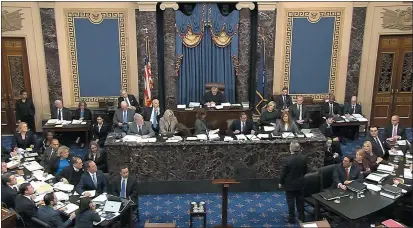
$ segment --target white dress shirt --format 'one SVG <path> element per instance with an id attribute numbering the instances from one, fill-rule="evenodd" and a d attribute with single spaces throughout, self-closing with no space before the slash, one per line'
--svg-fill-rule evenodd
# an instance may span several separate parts
<path id="1" fill-rule="evenodd" d="M 131 106 L 130 102 L 127 96 L 126 98 L 125 96 L 124 101 L 127 103 L 128 107 Z"/>
<path id="2" fill-rule="evenodd" d="M 299 120 L 302 120 L 302 105 L 297 105 L 297 107 L 299 111 Z"/>
<path id="3" fill-rule="evenodd" d="M 98 123 L 98 132 L 100 133 L 101 128 L 103 125 L 104 124 L 99 125 Z"/>
<path id="4" fill-rule="evenodd" d="M 398 125 L 393 125 L 392 133 L 392 137 L 398 136 L 397 135 Z M 393 133 L 397 132 L 396 133 L 396 134 Z"/>

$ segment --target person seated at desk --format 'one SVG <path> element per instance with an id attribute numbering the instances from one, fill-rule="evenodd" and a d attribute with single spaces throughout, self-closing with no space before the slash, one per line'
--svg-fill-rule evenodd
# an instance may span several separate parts
<path id="1" fill-rule="evenodd" d="M 354 181 L 362 182 L 363 178 L 360 171 L 359 167 L 355 165 L 353 165 L 354 159 L 348 155 L 344 156 L 342 164 L 337 164 L 333 172 L 333 188 L 340 188 L 344 190 L 348 189 L 347 188 L 347 185 Z"/>
<path id="2" fill-rule="evenodd" d="M 202 109 L 198 111 L 196 115 L 195 128 L 194 136 L 195 135 L 202 134 L 206 134 L 208 130 L 208 127 L 206 119 L 205 120 L 207 113 L 206 115 L 206 111 L 203 109 Z"/>
<path id="3" fill-rule="evenodd" d="M 46 149 L 50 147 L 52 143 L 53 138 L 54 140 L 54 136 L 53 132 L 49 131 L 45 133 L 45 135 L 43 140 L 40 142 L 39 151 L 43 155 L 46 150 Z"/>
<path id="4" fill-rule="evenodd" d="M 61 121 L 65 120 L 70 121 L 72 120 L 72 115 L 69 109 L 65 107 L 63 107 L 63 104 L 61 100 L 57 100 L 53 103 L 55 104 L 55 108 L 52 108 L 51 111 L 51 119 L 57 119 Z"/>
<path id="5" fill-rule="evenodd" d="M 31 222 L 31 218 L 37 216 L 37 207 L 33 200 L 31 199 L 35 197 L 34 193 L 35 193 L 34 189 L 31 185 L 30 183 L 24 183 L 19 186 L 19 194 L 16 196 L 15 201 L 15 208 L 14 208 L 17 213 L 19 213 L 25 223 L 26 227 L 38 227 Z M 37 204 L 41 204 L 44 202 L 42 201 L 41 201 Z"/>
<path id="6" fill-rule="evenodd" d="M 241 112 L 240 114 L 240 118 L 238 120 L 234 120 L 230 126 L 228 130 L 228 134 L 230 135 L 237 134 L 247 134 L 245 135 L 251 134 L 255 134 L 256 130 L 256 127 L 252 120 L 250 120 L 245 112 Z"/>
<path id="7" fill-rule="evenodd" d="M 13 140 L 13 148 L 20 148 L 24 149 L 29 148 L 34 148 L 34 146 L 36 143 L 36 141 L 33 132 L 29 131 L 28 126 L 25 122 L 20 122 L 18 126 L 17 131 L 14 135 Z"/>
<path id="8" fill-rule="evenodd" d="M 92 141 L 89 146 L 88 154 L 86 155 L 86 159 L 84 160 L 88 161 L 89 160 L 94 161 L 97 166 L 98 170 L 101 170 L 102 172 L 106 172 L 107 168 L 107 164 L 106 163 L 107 159 L 105 150 L 101 149 L 97 143 Z"/>
<path id="9" fill-rule="evenodd" d="M 90 197 L 85 197 L 80 199 L 79 211 L 77 212 L 75 223 L 76 223 L 76 227 L 83 228 L 93 228 L 94 226 L 93 222 L 99 222 L 101 219 L 99 215 L 96 211 L 96 207 L 94 203 L 92 201 Z"/>
<path id="10" fill-rule="evenodd" d="M 397 115 L 395 115 L 391 117 L 391 124 L 387 126 L 384 130 L 384 133 L 386 137 L 386 140 L 390 142 L 395 142 L 398 140 L 406 140 L 407 138 L 405 128 L 400 126 L 399 123 L 399 116 Z"/>
<path id="11" fill-rule="evenodd" d="M 133 117 L 135 113 L 135 111 L 127 108 L 129 107 L 125 101 L 122 101 L 120 105 L 122 107 L 115 111 L 113 118 L 113 123 L 115 126 L 114 131 L 119 133 L 121 132 L 125 132 L 125 134 L 128 130 L 128 124 L 132 122 L 133 122 Z"/>
<path id="12" fill-rule="evenodd" d="M 204 94 L 203 101 L 203 105 L 208 105 L 206 106 L 215 105 L 220 105 L 221 103 L 225 103 L 225 98 L 222 92 L 220 92 L 217 86 L 212 86 L 211 89 L 211 91 L 209 91 Z"/>
<path id="13" fill-rule="evenodd" d="M 357 96 L 352 96 L 351 99 L 350 103 L 346 103 L 344 106 L 344 114 L 362 114 L 362 108 L 360 104 L 357 104 Z"/>
<path id="14" fill-rule="evenodd" d="M 34 130 L 35 124 L 34 120 L 35 112 L 35 107 L 32 100 L 28 98 L 28 94 L 26 90 L 22 90 L 21 92 L 20 90 L 21 99 L 17 100 L 16 103 L 15 108 L 15 112 L 17 123 L 23 122 L 27 122 L 28 128 L 32 131 L 36 131 Z"/>
<path id="15" fill-rule="evenodd" d="M 98 143 L 100 147 L 104 147 L 104 144 L 106 140 L 107 136 L 109 132 L 109 126 L 104 123 L 103 121 L 103 117 L 99 115 L 98 115 L 96 119 L 97 123 L 92 126 L 92 140 L 97 143 Z"/>
<path id="16" fill-rule="evenodd" d="M 152 125 L 152 127 L 155 132 L 159 132 L 159 121 L 162 116 L 162 114 L 161 110 L 159 106 L 159 100 L 155 99 L 152 102 L 152 107 L 145 107 L 143 110 L 142 115 L 144 119 L 144 121 L 150 121 Z"/>
<path id="17" fill-rule="evenodd" d="M 309 119 L 309 117 L 307 107 L 302 104 L 304 99 L 303 96 L 299 95 L 296 101 L 297 103 L 290 106 L 289 107 L 289 111 L 292 119 L 300 129 L 305 129 L 309 128 L 309 123 L 308 125 Z"/>
<path id="18" fill-rule="evenodd" d="M 325 102 L 322 107 L 323 116 L 326 117 L 330 115 L 336 115 L 341 116 L 341 114 L 340 105 L 336 102 L 335 101 L 335 97 L 332 93 L 329 98 L 329 102 Z"/>
<path id="19" fill-rule="evenodd" d="M 276 109 L 280 111 L 289 111 L 289 108 L 292 104 L 292 99 L 288 94 L 288 89 L 287 87 L 283 87 L 281 95 L 276 96 L 275 100 L 276 106 L 277 104 Z"/>
<path id="20" fill-rule="evenodd" d="M 333 149 L 336 149 L 332 147 L 332 141 L 330 138 L 326 143 L 327 148 L 325 152 L 324 162 L 324 166 L 332 165 L 333 164 L 337 164 L 341 162 L 341 156 L 343 156 Z"/>
<path id="21" fill-rule="evenodd" d="M 363 144 L 363 148 L 364 156 L 363 156 L 368 165 L 372 171 L 376 171 L 377 169 L 379 164 L 386 164 L 387 162 L 383 160 L 383 158 L 377 156 L 373 153 L 372 148 L 372 143 L 369 141 L 365 141 Z"/>
<path id="22" fill-rule="evenodd" d="M 277 110 L 275 108 L 276 105 L 274 101 L 272 101 L 267 104 L 267 110 L 261 113 L 260 119 L 261 125 L 266 126 L 275 126 L 276 124 L 277 119 L 280 119 L 280 112 Z"/>
<path id="23" fill-rule="evenodd" d="M 134 122 L 131 123 L 127 132 L 128 135 L 139 135 L 143 137 L 143 138 L 147 138 L 155 136 L 155 134 L 154 130 L 153 130 L 150 122 L 148 121 L 144 121 L 143 116 L 137 113 L 134 116 Z"/>
<path id="24" fill-rule="evenodd" d="M 118 97 L 118 108 L 121 108 L 121 103 L 124 102 L 126 103 L 128 109 L 133 110 L 133 115 L 135 112 L 137 113 L 141 112 L 140 111 L 139 103 L 133 94 L 128 94 L 126 90 L 124 89 L 120 91 L 120 95 L 122 96 Z"/>
<path id="25" fill-rule="evenodd" d="M 365 177 L 369 174 L 371 173 L 371 169 L 369 165 L 369 164 L 364 157 L 364 153 L 365 154 L 363 149 L 358 149 L 356 153 L 355 163 L 354 161 L 355 166 L 358 166 L 363 177 Z"/>
<path id="26" fill-rule="evenodd" d="M 71 160 L 71 166 L 69 166 L 63 169 L 60 173 L 55 176 L 56 180 L 76 186 L 80 181 L 81 176 L 84 172 L 83 167 L 83 163 L 81 158 L 77 156 L 73 156 Z"/>
<path id="27" fill-rule="evenodd" d="M 52 141 L 50 145 L 50 147 L 46 148 L 46 149 L 43 154 L 42 158 L 42 162 L 41 162 L 43 167 L 46 168 L 49 166 L 50 161 L 55 159 L 57 156 L 58 158 L 57 153 L 58 149 L 60 146 L 59 140 L 57 139 L 52 139 Z"/>
<path id="28" fill-rule="evenodd" d="M 15 176 L 11 173 L 6 173 L 1 176 L 1 195 L 2 203 L 6 203 L 4 204 L 9 208 L 15 208 L 15 199 L 17 195 L 18 192 L 16 187 L 12 187 L 17 184 L 17 180 Z"/>
<path id="29" fill-rule="evenodd" d="M 338 153 L 338 154 L 342 154 L 339 138 L 335 136 L 332 125 L 334 116 L 330 115 L 326 117 L 326 121 L 322 124 L 320 125 L 319 129 L 323 135 L 327 138 L 332 140 L 332 149 Z"/>
<path id="30" fill-rule="evenodd" d="M 57 156 L 52 160 L 51 160 L 49 165 L 46 170 L 47 170 L 48 173 L 55 175 L 57 175 L 61 173 L 63 169 L 69 166 L 70 166 L 71 157 L 69 153 L 69 148 L 66 146 L 61 146 L 57 151 Z"/>
<path id="31" fill-rule="evenodd" d="M 159 123 L 159 133 L 162 134 L 173 133 L 178 132 L 179 135 L 187 137 L 191 135 L 191 134 L 188 128 L 183 124 L 178 122 L 177 118 L 174 115 L 173 111 L 169 109 L 165 110 L 164 115 L 160 118 Z"/>
<path id="32" fill-rule="evenodd" d="M 297 133 L 299 130 L 295 123 L 292 120 L 289 114 L 290 113 L 286 111 L 284 112 L 283 112 L 281 116 L 281 120 L 276 125 L 274 132 L 274 134 L 276 134 L 284 132 L 290 132 Z"/>
<path id="33" fill-rule="evenodd" d="M 385 143 L 385 140 L 380 138 L 378 128 L 379 127 L 371 125 L 373 126 L 369 126 L 369 133 L 366 137 L 365 141 L 369 141 L 371 144 L 371 149 L 374 154 L 375 155 L 384 159 L 387 159 L 389 155 L 388 151 L 389 147 L 387 143 Z"/>
<path id="34" fill-rule="evenodd" d="M 102 171 L 98 170 L 96 164 L 92 161 L 86 161 L 85 164 L 87 171 L 83 173 L 78 184 L 75 189 L 78 194 L 84 196 L 90 196 L 89 192 L 85 192 L 85 191 L 96 190 L 96 196 L 103 193 L 107 193 L 108 192 L 106 179 Z"/>
<path id="35" fill-rule="evenodd" d="M 90 110 L 90 109 L 87 108 L 87 103 L 83 101 L 80 101 L 78 104 L 78 109 L 75 110 L 75 118 L 76 120 L 87 121 L 91 121 L 92 119 L 92 114 Z M 76 140 L 76 144 L 77 144 L 81 141 L 82 141 L 81 146 L 83 149 L 84 145 L 85 138 L 85 134 L 84 132 L 80 132 L 81 136 L 78 136 Z M 81 138 L 82 136 L 82 140 Z"/>
<path id="36" fill-rule="evenodd" d="M 57 199 L 54 193 L 52 191 L 51 193 L 47 193 L 44 197 L 44 201 L 45 205 L 44 206 L 40 206 L 38 210 L 37 211 L 37 218 L 42 221 L 46 223 L 51 227 L 61 228 L 65 228 L 71 226 L 73 219 L 77 216 L 74 212 L 70 214 L 69 218 L 64 223 L 61 217 L 60 212 L 59 210 L 55 210 L 54 208 L 57 204 Z M 61 210 L 65 208 L 60 209 Z"/>

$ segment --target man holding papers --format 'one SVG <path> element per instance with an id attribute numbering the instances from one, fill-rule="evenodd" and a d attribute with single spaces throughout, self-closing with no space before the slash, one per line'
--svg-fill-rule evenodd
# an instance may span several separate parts
<path id="1" fill-rule="evenodd" d="M 71 226 L 73 219 L 77 216 L 74 212 L 70 214 L 69 219 L 65 222 L 63 222 L 59 211 L 54 209 L 54 206 L 58 205 L 57 204 L 57 199 L 54 193 L 47 193 L 44 197 L 44 201 L 45 205 L 40 207 L 37 212 L 37 217 L 42 221 L 50 225 L 50 227 L 54 227 L 65 228 Z M 60 209 L 61 210 L 65 208 Z"/>
<path id="2" fill-rule="evenodd" d="M 87 161 L 85 164 L 86 169 L 87 167 L 87 172 L 83 173 L 83 175 L 82 175 L 79 183 L 76 187 L 76 192 L 81 195 L 86 196 L 90 196 L 90 193 L 84 191 L 96 190 L 96 195 L 104 193 L 107 193 L 107 185 L 106 180 L 102 172 L 103 171 L 97 170 L 96 164 L 92 161 Z"/>
<path id="3" fill-rule="evenodd" d="M 242 112 L 241 111 L 239 120 L 234 120 L 230 126 L 228 130 L 228 134 L 230 135 L 235 134 L 255 134 L 256 130 L 256 126 L 254 124 L 252 120 L 248 119 L 248 118 L 245 112 Z"/>
<path id="4" fill-rule="evenodd" d="M 346 190 L 348 185 L 353 181 L 356 181 L 361 182 L 363 179 L 363 177 L 358 166 L 354 165 L 353 164 L 354 159 L 352 157 L 348 156 L 344 156 L 342 164 L 338 164 L 335 168 L 333 174 L 333 188 L 340 188 L 344 190 Z"/>

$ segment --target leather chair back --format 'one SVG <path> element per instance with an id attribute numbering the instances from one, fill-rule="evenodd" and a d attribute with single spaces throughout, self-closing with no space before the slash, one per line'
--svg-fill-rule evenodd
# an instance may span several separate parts
<path id="1" fill-rule="evenodd" d="M 320 183 L 320 173 L 317 169 L 317 171 L 309 173 L 307 173 L 304 177 L 304 197 L 307 197 L 312 195 L 313 194 L 321 192 Z"/>
<path id="2" fill-rule="evenodd" d="M 213 86 L 214 88 L 214 86 L 218 88 L 220 92 L 224 93 L 225 91 L 225 84 L 216 82 L 210 82 L 205 84 L 205 89 L 206 91 L 210 91 Z"/>
<path id="3" fill-rule="evenodd" d="M 332 187 L 333 179 L 332 180 L 334 170 L 336 165 L 337 164 L 334 164 L 326 166 L 320 168 L 319 170 L 320 174 L 320 188 L 321 190 L 330 188 Z"/>

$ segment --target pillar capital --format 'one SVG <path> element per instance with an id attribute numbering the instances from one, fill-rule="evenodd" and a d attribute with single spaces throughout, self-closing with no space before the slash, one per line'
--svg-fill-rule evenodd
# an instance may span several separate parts
<path id="1" fill-rule="evenodd" d="M 178 10 L 179 6 L 176 2 L 162 2 L 160 5 L 160 9 L 163 10 L 167 9 L 168 8 L 172 8 L 174 10 Z"/>
<path id="2" fill-rule="evenodd" d="M 252 10 L 256 7 L 255 6 L 253 2 L 240 2 L 236 4 L 236 9 L 238 10 L 242 10 L 240 9 L 246 8 Z"/>

